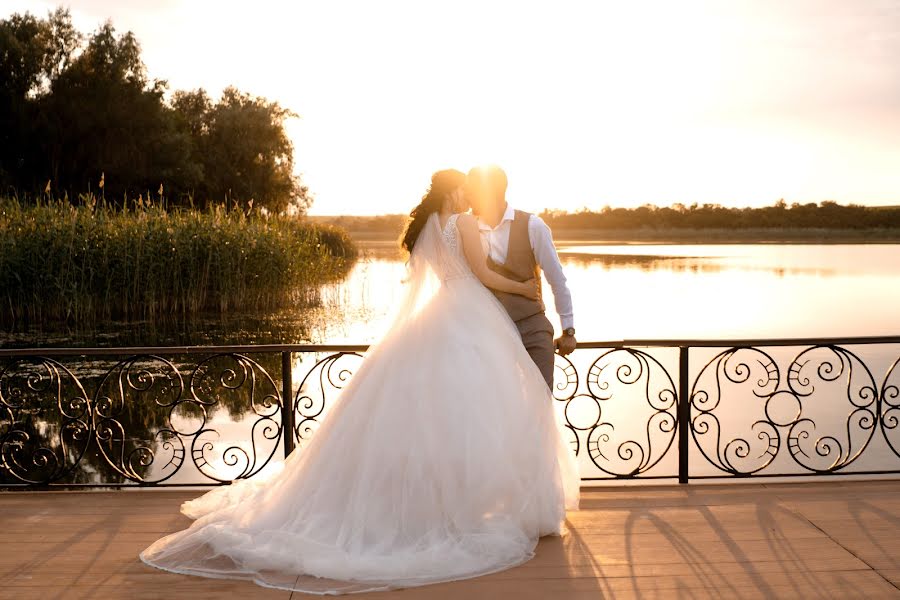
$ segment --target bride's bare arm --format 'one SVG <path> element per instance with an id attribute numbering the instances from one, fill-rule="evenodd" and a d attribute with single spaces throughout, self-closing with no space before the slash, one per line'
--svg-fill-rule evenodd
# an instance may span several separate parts
<path id="1" fill-rule="evenodd" d="M 462 240 L 465 257 L 471 269 L 476 276 L 486 287 L 535 299 L 537 298 L 537 285 L 534 279 L 523 282 L 518 282 L 500 275 L 488 268 L 475 218 L 469 214 L 462 214 L 458 217 L 457 224 Z"/>

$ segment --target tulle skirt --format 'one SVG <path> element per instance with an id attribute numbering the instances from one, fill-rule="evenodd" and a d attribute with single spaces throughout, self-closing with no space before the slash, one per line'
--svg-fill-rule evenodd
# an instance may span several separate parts
<path id="1" fill-rule="evenodd" d="M 267 478 L 246 480 L 216 489 L 182 505 L 182 512 L 195 520 L 190 528 L 162 538 L 141 553 L 141 560 L 152 566 L 173 572 L 221 578 L 246 578 L 265 586 L 311 593 L 332 594 L 389 589 L 468 578 L 508 568 L 532 558 L 539 536 L 561 533 L 566 509 L 577 508 L 579 482 L 571 447 L 564 441 L 549 390 L 523 347 L 511 321 L 493 296 L 470 276 L 446 282 L 420 313 L 392 330 L 368 355 L 308 445 L 285 459 L 282 469 Z"/>

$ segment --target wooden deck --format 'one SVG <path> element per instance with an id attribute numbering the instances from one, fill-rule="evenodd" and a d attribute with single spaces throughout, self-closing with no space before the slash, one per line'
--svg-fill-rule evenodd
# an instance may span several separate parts
<path id="1" fill-rule="evenodd" d="M 683 598 L 900 598 L 900 481 L 811 482 L 798 484 L 592 488 L 583 493 L 583 510 L 569 514 L 570 534 L 564 538 L 543 538 L 534 559 L 518 568 L 472 580 L 390 592 L 349 596 L 355 600 L 480 599 L 514 597 L 518 599 Z M 216 598 L 302 598 L 302 594 L 261 588 L 251 583 L 167 574 L 143 565 L 136 555 L 156 538 L 190 524 L 177 510 L 180 503 L 197 492 L 152 491 L 0 493 L 0 578 L 0 597 L 13 599 Z"/>

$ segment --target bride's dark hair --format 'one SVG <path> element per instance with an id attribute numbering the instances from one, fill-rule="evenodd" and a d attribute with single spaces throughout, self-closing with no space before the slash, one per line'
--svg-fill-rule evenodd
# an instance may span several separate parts
<path id="1" fill-rule="evenodd" d="M 431 178 L 431 185 L 419 204 L 410 213 L 410 220 L 401 241 L 401 246 L 411 253 L 416 242 L 430 215 L 440 210 L 447 195 L 464 184 L 466 175 L 460 171 L 452 169 L 446 169 L 434 173 Z"/>

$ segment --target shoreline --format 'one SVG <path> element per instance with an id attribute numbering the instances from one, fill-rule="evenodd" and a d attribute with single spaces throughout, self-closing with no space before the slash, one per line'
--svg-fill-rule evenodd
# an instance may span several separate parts
<path id="1" fill-rule="evenodd" d="M 592 245 L 653 244 L 804 244 L 900 244 L 900 229 L 887 228 L 871 229 L 795 229 L 773 228 L 733 229 L 715 228 L 706 229 L 626 230 L 608 230 L 556 228 L 553 232 L 554 242 L 569 246 Z M 398 243 L 399 232 L 376 229 L 346 229 L 353 242 L 371 246 L 384 246 Z"/>
<path id="2" fill-rule="evenodd" d="M 747 243 L 768 244 L 900 244 L 900 229 L 803 229 L 767 228 L 737 229 L 711 228 L 706 229 L 627 230 L 618 232 L 602 230 L 570 229 L 554 229 L 554 240 L 571 245 L 583 245 L 589 243 L 595 245 L 631 243 L 678 244 L 743 244 Z"/>

